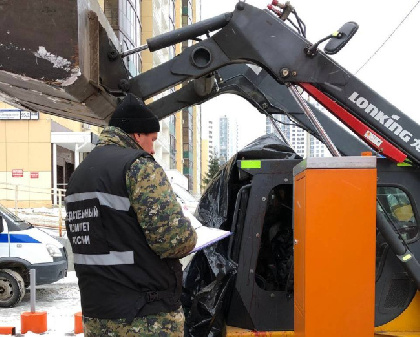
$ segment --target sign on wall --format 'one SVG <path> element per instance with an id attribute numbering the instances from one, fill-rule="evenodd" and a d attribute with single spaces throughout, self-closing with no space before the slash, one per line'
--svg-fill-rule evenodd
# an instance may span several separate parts
<path id="1" fill-rule="evenodd" d="M 39 113 L 37 112 L 31 112 L 18 109 L 0 109 L 0 120 L 39 120 Z"/>
<path id="2" fill-rule="evenodd" d="M 30 178 L 33 179 L 38 179 L 39 177 L 39 172 L 30 172 Z"/>
<path id="3" fill-rule="evenodd" d="M 23 169 L 12 169 L 12 177 L 23 177 Z"/>

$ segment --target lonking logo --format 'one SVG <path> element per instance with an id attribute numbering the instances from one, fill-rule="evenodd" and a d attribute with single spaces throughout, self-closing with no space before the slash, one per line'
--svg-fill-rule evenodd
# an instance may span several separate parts
<path id="1" fill-rule="evenodd" d="M 369 102 L 366 98 L 362 97 L 355 91 L 348 99 L 355 104 L 379 122 L 396 135 L 400 137 L 404 142 L 408 143 L 411 139 L 413 135 L 408 131 L 406 130 L 400 125 L 396 122 L 401 118 L 397 115 L 393 115 L 389 116 L 380 111 L 376 106 Z"/>

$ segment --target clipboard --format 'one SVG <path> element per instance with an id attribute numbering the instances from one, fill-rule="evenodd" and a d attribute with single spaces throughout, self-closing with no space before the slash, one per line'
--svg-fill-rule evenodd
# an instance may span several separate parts
<path id="1" fill-rule="evenodd" d="M 197 234 L 197 242 L 195 248 L 189 254 L 196 252 L 217 242 L 233 234 L 229 231 L 219 229 L 205 226 L 196 218 L 188 211 L 184 210 L 184 215 L 190 219 L 191 223 Z"/>

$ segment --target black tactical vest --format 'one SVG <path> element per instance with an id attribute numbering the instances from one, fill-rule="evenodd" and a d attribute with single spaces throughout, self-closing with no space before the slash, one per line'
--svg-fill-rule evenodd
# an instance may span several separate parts
<path id="1" fill-rule="evenodd" d="M 115 145 L 107 145 L 95 148 L 73 173 L 69 182 L 65 199 L 67 212 L 66 225 L 67 232 L 74 254 L 74 263 L 80 290 L 83 315 L 87 317 L 110 319 L 125 318 L 131 321 L 135 317 L 173 311 L 180 307 L 180 299 L 182 276 L 181 264 L 178 259 L 161 259 L 150 248 L 129 201 L 126 185 L 126 172 L 134 161 L 141 156 L 150 156 L 145 151 L 119 147 Z"/>

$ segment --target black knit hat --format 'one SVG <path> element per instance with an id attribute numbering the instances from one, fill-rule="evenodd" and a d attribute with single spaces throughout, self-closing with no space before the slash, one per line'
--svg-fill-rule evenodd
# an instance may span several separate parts
<path id="1" fill-rule="evenodd" d="M 129 134 L 138 133 L 142 133 L 146 134 L 160 131 L 160 127 L 158 119 L 147 106 L 143 104 L 132 94 L 128 93 L 124 99 L 116 108 L 109 122 L 109 126 L 114 126 L 118 127 Z"/>

